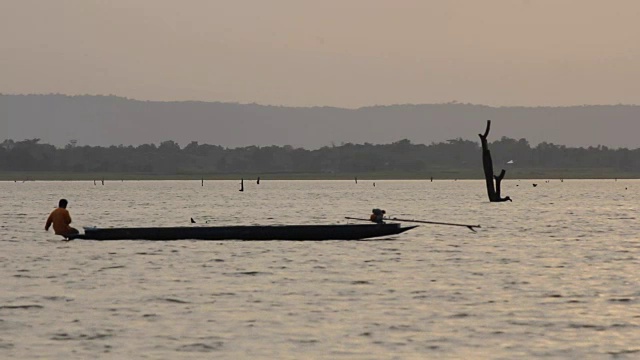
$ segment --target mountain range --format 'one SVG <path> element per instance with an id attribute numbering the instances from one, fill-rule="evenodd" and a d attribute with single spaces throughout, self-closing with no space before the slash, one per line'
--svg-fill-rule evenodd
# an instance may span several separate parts
<path id="1" fill-rule="evenodd" d="M 477 134 L 484 131 L 486 120 L 493 120 L 489 141 L 505 136 L 516 139 L 525 138 L 534 146 L 542 141 L 574 147 L 598 146 L 640 148 L 640 105 L 592 105 L 561 107 L 496 107 L 459 103 L 375 106 L 352 109 L 328 107 L 293 107 L 230 103 L 184 101 L 176 102 L 142 101 L 115 96 L 96 96 L 92 95 L 70 96 L 57 94 L 41 95 L 0 95 L 0 140 L 9 139 L 18 140 L 40 138 L 42 142 L 62 147 L 75 139 L 78 146 L 138 145 L 172 140 L 183 146 L 193 141 L 227 147 L 287 145 L 312 149 L 345 143 L 361 143 L 384 144 L 406 139 L 414 143 L 428 144 L 458 138 L 479 141 Z"/>

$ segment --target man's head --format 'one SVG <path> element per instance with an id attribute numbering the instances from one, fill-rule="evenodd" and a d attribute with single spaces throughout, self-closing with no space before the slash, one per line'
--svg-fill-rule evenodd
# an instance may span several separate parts
<path id="1" fill-rule="evenodd" d="M 68 203 L 69 202 L 65 199 L 61 199 L 60 198 L 58 207 L 62 208 L 66 208 L 66 207 Z"/>

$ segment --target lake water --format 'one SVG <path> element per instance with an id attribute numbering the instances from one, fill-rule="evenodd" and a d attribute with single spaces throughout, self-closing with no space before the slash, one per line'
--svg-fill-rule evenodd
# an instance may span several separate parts
<path id="1" fill-rule="evenodd" d="M 354 359 L 490 358 L 640 358 L 640 251 L 638 211 L 640 180 L 584 180 L 505 180 L 503 193 L 515 199 L 513 203 L 488 203 L 483 181 L 375 181 L 297 181 L 245 181 L 245 192 L 239 192 L 239 181 L 165 181 L 86 182 L 0 182 L 0 358 L 87 359 L 91 358 Z M 130 241 L 61 241 L 59 237 L 43 229 L 46 218 L 61 197 L 67 198 L 74 226 L 190 226 L 189 217 L 200 225 L 346 223 L 345 216 L 367 217 L 373 207 L 383 208 L 393 217 L 483 225 L 477 233 L 459 227 L 426 225 L 393 237 L 361 241 L 294 242 L 190 241 L 160 242 Z"/>

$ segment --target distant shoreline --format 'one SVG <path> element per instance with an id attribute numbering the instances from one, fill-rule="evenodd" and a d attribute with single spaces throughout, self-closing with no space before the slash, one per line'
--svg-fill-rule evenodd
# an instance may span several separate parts
<path id="1" fill-rule="evenodd" d="M 13 181 L 17 182 L 30 181 L 95 181 L 99 184 L 102 180 L 109 181 L 164 180 L 190 180 L 194 181 L 229 180 L 237 180 L 254 181 L 259 177 L 263 180 L 353 180 L 357 179 L 362 181 L 381 180 L 434 180 L 483 180 L 484 176 L 481 170 L 456 169 L 448 170 L 441 169 L 430 172 L 401 173 L 397 172 L 361 173 L 264 173 L 260 174 L 254 173 L 174 174 L 132 173 L 95 173 L 73 172 L 38 172 L 34 171 L 0 172 L 0 181 Z M 504 181 L 524 179 L 632 179 L 640 179 L 640 173 L 615 171 L 611 169 L 601 168 L 589 169 L 514 169 L 508 170 Z"/>
<path id="2" fill-rule="evenodd" d="M 242 103 L 183 101 L 144 101 L 109 95 L 85 95 L 41 94 L 24 95 L 0 94 L 0 107 L 4 111 L 0 121 L 0 143 L 5 139 L 20 141 L 39 137 L 43 143 L 65 148 L 74 139 L 77 147 L 138 147 L 147 144 L 160 144 L 168 139 L 182 146 L 196 142 L 232 149 L 253 146 L 261 148 L 275 146 L 317 150 L 337 144 L 390 144 L 405 139 L 417 144 L 439 143 L 458 138 L 478 142 L 477 134 L 484 129 L 486 120 L 491 118 L 493 125 L 490 142 L 499 141 L 502 136 L 517 140 L 524 138 L 535 148 L 541 143 L 560 144 L 570 148 L 602 146 L 613 149 L 625 148 L 633 150 L 639 147 L 637 135 L 640 131 L 640 106 L 620 104 L 600 105 L 536 106 L 493 106 L 453 102 L 443 103 L 376 105 L 353 108 L 341 108 L 324 106 L 296 107 Z M 606 166 L 605 162 L 589 165 Z M 79 163 L 77 158 L 68 165 Z M 71 170 L 93 170 L 88 168 Z"/>

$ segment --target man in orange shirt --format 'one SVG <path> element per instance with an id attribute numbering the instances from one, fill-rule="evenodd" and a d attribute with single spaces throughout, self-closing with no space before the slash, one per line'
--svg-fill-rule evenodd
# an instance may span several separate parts
<path id="1" fill-rule="evenodd" d="M 76 229 L 68 225 L 72 222 L 69 212 L 66 209 L 68 202 L 66 199 L 61 199 L 57 208 L 51 212 L 46 222 L 45 229 L 47 232 L 52 224 L 55 234 L 64 236 L 66 238 L 70 235 L 77 234 L 80 232 Z"/>

